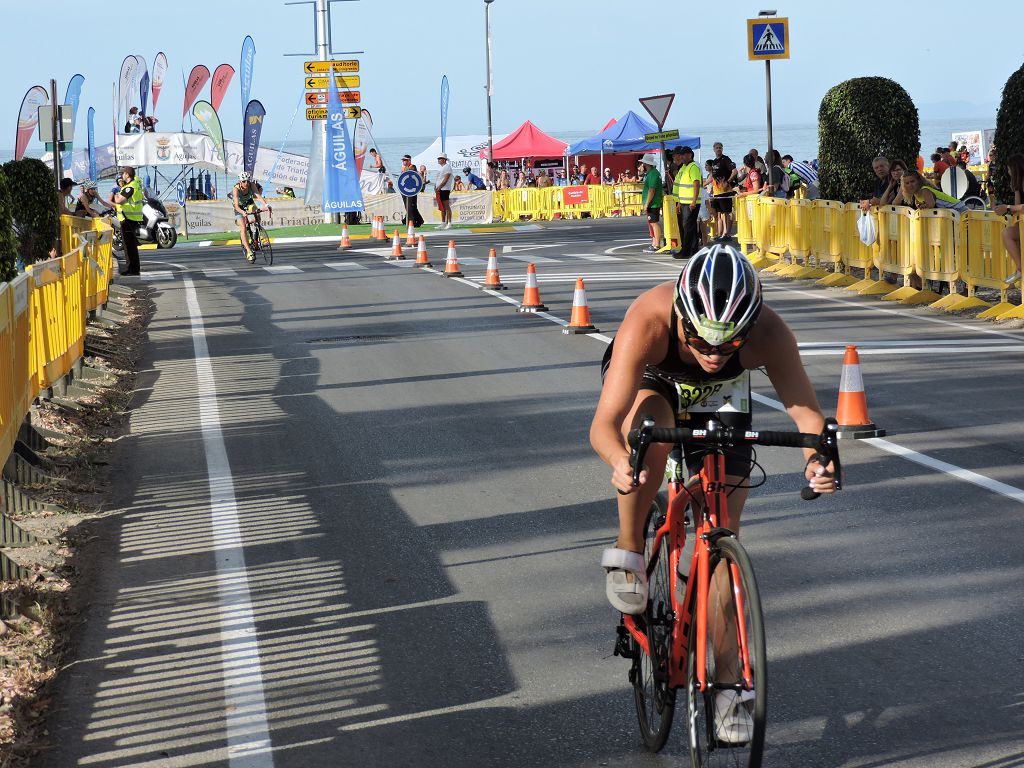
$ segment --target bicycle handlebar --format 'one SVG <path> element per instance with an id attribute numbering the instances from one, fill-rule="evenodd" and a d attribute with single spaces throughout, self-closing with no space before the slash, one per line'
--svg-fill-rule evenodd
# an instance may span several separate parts
<path id="1" fill-rule="evenodd" d="M 633 487 L 639 486 L 639 477 L 647 450 L 652 443 L 681 443 L 685 441 L 703 443 L 710 447 L 727 448 L 744 444 L 812 449 L 816 452 L 812 458 L 823 464 L 834 463 L 836 491 L 842 489 L 842 475 L 837 436 L 838 425 L 835 419 L 827 418 L 821 434 L 784 431 L 764 431 L 742 430 L 726 426 L 712 419 L 704 429 L 655 427 L 653 418 L 644 415 L 641 428 L 629 431 L 628 442 L 632 449 L 631 462 L 633 469 Z M 805 486 L 801 491 L 801 497 L 805 500 L 817 499 L 820 494 Z"/>

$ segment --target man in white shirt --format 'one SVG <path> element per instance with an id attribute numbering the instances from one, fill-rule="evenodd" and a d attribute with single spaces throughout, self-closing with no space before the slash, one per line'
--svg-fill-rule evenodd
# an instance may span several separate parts
<path id="1" fill-rule="evenodd" d="M 450 201 L 450 196 L 454 183 L 453 173 L 446 154 L 442 153 L 437 159 L 440 166 L 435 182 L 436 198 L 442 221 L 441 229 L 451 229 L 452 212 Z"/>

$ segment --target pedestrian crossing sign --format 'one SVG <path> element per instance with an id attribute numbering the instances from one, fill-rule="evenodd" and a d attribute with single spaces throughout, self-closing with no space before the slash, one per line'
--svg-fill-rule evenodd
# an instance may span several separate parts
<path id="1" fill-rule="evenodd" d="M 788 27 L 788 18 L 778 17 L 747 19 L 748 29 L 748 60 L 759 60 L 786 59 L 790 58 L 790 45 Z"/>

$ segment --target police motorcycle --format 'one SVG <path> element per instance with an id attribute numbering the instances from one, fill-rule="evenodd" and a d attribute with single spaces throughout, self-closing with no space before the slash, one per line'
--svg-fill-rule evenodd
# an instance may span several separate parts
<path id="1" fill-rule="evenodd" d="M 126 223 L 137 227 L 137 239 L 139 244 L 154 244 L 160 249 L 171 249 L 176 243 L 178 235 L 173 223 L 169 220 L 166 208 L 160 200 L 154 197 L 146 197 L 142 208 L 143 222 L 122 222 L 115 216 L 110 217 L 113 228 L 113 249 L 123 253 L 123 242 L 121 232 L 121 226 Z"/>

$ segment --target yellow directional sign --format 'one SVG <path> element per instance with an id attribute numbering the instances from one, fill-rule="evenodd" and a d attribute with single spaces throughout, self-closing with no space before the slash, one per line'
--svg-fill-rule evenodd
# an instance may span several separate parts
<path id="1" fill-rule="evenodd" d="M 314 91 L 305 93 L 305 103 L 308 105 L 320 105 L 327 104 L 328 100 L 328 93 L 324 91 Z M 359 104 L 361 100 L 360 97 L 360 91 L 355 90 L 351 91 L 339 91 L 340 101 L 344 104 Z"/>
<path id="2" fill-rule="evenodd" d="M 325 74 L 331 72 L 352 73 L 359 72 L 359 60 L 333 60 L 331 61 L 308 61 L 304 62 L 304 71 L 307 75 L 318 74 Z"/>
<path id="3" fill-rule="evenodd" d="M 360 77 L 357 75 L 338 75 L 334 77 L 338 88 L 356 88 L 360 86 Z M 310 90 L 321 89 L 327 89 L 329 86 L 329 78 L 325 76 L 321 77 L 305 77 L 305 87 Z"/>
<path id="4" fill-rule="evenodd" d="M 310 107 L 306 109 L 306 120 L 326 120 L 328 111 L 326 107 Z M 361 116 L 361 108 L 358 106 L 343 106 L 345 117 L 353 119 Z"/>

